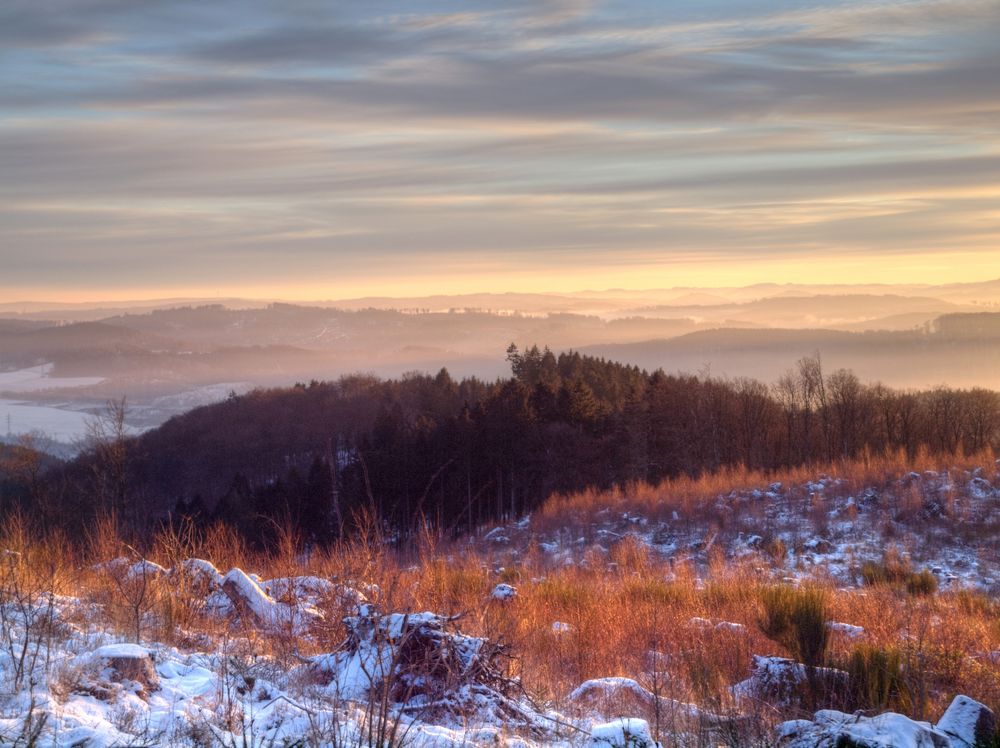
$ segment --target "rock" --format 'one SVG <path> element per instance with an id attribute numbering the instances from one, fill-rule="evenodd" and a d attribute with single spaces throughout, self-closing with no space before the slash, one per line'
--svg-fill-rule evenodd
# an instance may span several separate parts
<path id="1" fill-rule="evenodd" d="M 996 718 L 991 709 L 967 696 L 957 695 L 936 725 L 938 729 L 960 741 L 955 748 L 975 748 L 992 745 L 996 735 Z"/>
<path id="2" fill-rule="evenodd" d="M 813 668 L 811 672 L 805 665 L 789 659 L 771 656 L 760 656 L 754 655 L 750 677 L 732 687 L 732 692 L 735 697 L 760 701 L 783 707 L 801 706 L 813 687 L 823 694 L 847 693 L 848 676 L 846 672 L 830 668 Z"/>
<path id="3" fill-rule="evenodd" d="M 514 599 L 517 595 L 517 589 L 512 585 L 504 583 L 500 583 L 495 586 L 491 593 L 491 598 L 500 601 L 508 601 Z"/>
<path id="4" fill-rule="evenodd" d="M 746 633 L 746 628 L 743 624 L 726 621 L 721 621 L 716 623 L 714 629 L 717 632 L 724 632 L 732 634 L 737 634 L 741 635 Z"/>
<path id="5" fill-rule="evenodd" d="M 645 720 L 634 718 L 620 718 L 609 723 L 594 725 L 591 732 L 589 745 L 595 748 L 660 748 L 660 744 L 653 739 L 649 725 Z"/>
<path id="6" fill-rule="evenodd" d="M 229 598 L 235 611 L 244 619 L 271 630 L 287 630 L 297 634 L 307 630 L 314 624 L 322 620 L 322 614 L 312 606 L 304 602 L 291 605 L 274 600 L 255 579 L 238 568 L 234 568 L 225 575 L 222 584 L 222 592 Z"/>
<path id="7" fill-rule="evenodd" d="M 143 692 L 147 693 L 158 690 L 160 686 L 160 680 L 155 667 L 155 656 L 150 650 L 135 644 L 114 644 L 101 647 L 94 651 L 91 656 L 106 674 L 108 679 L 114 683 L 124 683 L 133 682 L 139 684 Z"/>
<path id="8" fill-rule="evenodd" d="M 616 676 L 587 680 L 575 688 L 567 697 L 568 702 L 580 708 L 583 713 L 610 715 L 633 712 L 644 713 L 657 704 L 657 696 L 631 678 Z"/>
<path id="9" fill-rule="evenodd" d="M 560 636 L 572 633 L 573 627 L 569 624 L 561 621 L 557 621 L 552 623 L 551 629 L 553 634 Z"/>
<path id="10" fill-rule="evenodd" d="M 171 575 L 174 581 L 184 580 L 190 585 L 192 589 L 204 595 L 208 594 L 221 588 L 223 581 L 223 576 L 215 566 L 207 560 L 195 558 L 184 559 L 172 572 Z"/>
<path id="11" fill-rule="evenodd" d="M 952 743 L 948 735 L 928 723 L 915 721 L 899 714 L 889 712 L 873 717 L 867 717 L 830 710 L 821 710 L 815 714 L 813 720 L 795 720 L 783 723 L 777 727 L 777 747 L 782 748 L 867 748 L 952 748 Z"/>
<path id="12" fill-rule="evenodd" d="M 695 705 L 653 693 L 631 678 L 617 676 L 586 680 L 568 695 L 567 700 L 583 712 L 590 715 L 598 714 L 607 715 L 654 710 L 673 724 L 683 720 L 700 730 L 717 730 L 731 734 L 742 718 L 723 714 L 712 713 Z"/>
<path id="13" fill-rule="evenodd" d="M 119 557 L 109 561 L 98 564 L 93 567 L 96 571 L 102 571 L 109 574 L 114 578 L 131 583 L 144 582 L 169 574 L 169 570 L 154 562 L 144 559 L 134 563 L 124 557 Z"/>
<path id="14" fill-rule="evenodd" d="M 826 628 L 831 632 L 843 635 L 846 639 L 854 640 L 862 638 L 866 633 L 863 627 L 858 626 L 842 622 L 832 621 L 827 621 Z"/>

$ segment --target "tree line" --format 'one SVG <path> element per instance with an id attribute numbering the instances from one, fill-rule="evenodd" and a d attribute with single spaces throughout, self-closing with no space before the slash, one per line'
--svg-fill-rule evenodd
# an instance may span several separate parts
<path id="1" fill-rule="evenodd" d="M 97 514 L 114 511 L 121 522 L 140 532 L 166 521 L 226 522 L 254 543 L 268 544 L 276 526 L 293 525 L 309 540 L 322 543 L 351 532 L 360 515 L 377 519 L 400 542 L 426 524 L 454 533 L 529 513 L 552 493 L 693 475 L 733 465 L 767 469 L 859 457 L 862 453 L 973 452 L 1000 445 L 1000 394 L 986 389 L 904 391 L 862 382 L 850 370 L 824 371 L 819 354 L 802 358 L 772 386 L 754 379 L 652 372 L 574 352 L 557 354 L 534 346 L 522 351 L 512 344 L 507 353 L 512 376 L 490 382 L 471 377 L 457 381 L 444 369 L 433 375 L 415 373 L 391 380 L 358 375 L 276 389 L 259 389 L 176 417 L 154 430 L 132 438 L 123 427 L 125 402 L 112 404 L 103 426 L 93 428 L 91 447 L 73 462 L 35 470 L 24 447 L 0 456 L 4 508 L 21 507 L 44 524 L 80 527 Z"/>

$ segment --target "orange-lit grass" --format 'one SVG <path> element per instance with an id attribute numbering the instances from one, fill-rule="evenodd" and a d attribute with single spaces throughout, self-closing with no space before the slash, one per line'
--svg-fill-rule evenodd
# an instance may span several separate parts
<path id="1" fill-rule="evenodd" d="M 675 511 L 683 519 L 703 515 L 709 502 L 721 494 L 764 488 L 777 481 L 787 487 L 798 486 L 824 475 L 839 478 L 840 484 L 827 490 L 827 495 L 849 495 L 869 486 L 882 486 L 911 472 L 942 471 L 953 473 L 996 464 L 996 456 L 991 448 L 975 454 L 933 455 L 924 449 L 911 458 L 901 451 L 888 454 L 870 454 L 854 459 L 768 471 L 752 470 L 741 466 L 727 467 L 695 477 L 683 476 L 667 480 L 657 485 L 634 483 L 608 491 L 589 489 L 569 495 L 554 495 L 533 516 L 533 526 L 542 531 L 565 525 L 568 517 L 582 527 L 599 520 L 601 512 L 610 509 L 617 512 L 638 512 L 652 520 L 670 518 Z"/>
<path id="2" fill-rule="evenodd" d="M 278 546 L 267 554 L 252 551 L 228 528 L 160 532 L 144 551 L 150 559 L 171 568 L 186 558 L 206 558 L 224 571 L 236 565 L 267 578 L 308 574 L 356 585 L 376 585 L 369 595 L 386 611 L 432 611 L 462 617 L 458 624 L 464 632 L 509 642 L 516 657 L 513 669 L 534 698 L 565 708 L 567 693 L 586 679 L 610 676 L 632 677 L 665 696 L 724 709 L 729 702 L 726 688 L 749 674 L 752 654 L 789 654 L 760 631 L 762 589 L 773 583 L 768 552 L 736 564 L 715 553 L 706 572 L 660 558 L 631 536 L 604 550 L 592 544 L 577 565 L 557 564 L 531 544 L 515 561 L 467 541 L 444 542 L 428 533 L 413 553 L 393 553 L 380 539 L 374 522 L 358 537 L 327 550 L 305 554 L 295 533 L 283 531 Z M 966 693 L 997 709 L 1000 703 L 1000 603 L 973 592 L 943 592 L 918 597 L 890 584 L 843 591 L 823 579 L 830 619 L 863 627 L 868 645 L 902 650 L 912 683 L 914 715 L 934 720 L 956 693 Z M 698 517 L 716 495 L 766 486 L 773 481 L 796 486 L 824 472 L 844 479 L 843 492 L 887 483 L 913 470 L 942 469 L 926 455 L 912 461 L 896 456 L 766 474 L 742 470 L 670 481 L 658 487 L 638 485 L 603 493 L 592 491 L 552 499 L 533 518 L 533 528 L 564 526 L 571 520 L 582 528 L 608 507 L 655 517 L 676 510 L 681 517 Z M 128 618 L 121 592 L 95 564 L 137 553 L 137 545 L 125 543 L 112 520 L 98 524 L 80 549 L 56 535 L 39 536 L 16 514 L 0 528 L 0 547 L 19 552 L 24 576 L 48 580 L 53 590 L 99 606 L 99 615 L 81 613 L 75 622 L 121 635 L 128 633 Z M 230 626 L 203 614 L 201 592 L 184 582 L 153 580 L 144 621 L 143 637 L 190 649 L 204 649 L 224 638 L 243 637 L 257 651 L 291 663 L 303 656 L 335 647 L 344 634 L 338 620 L 347 613 L 334 600 L 324 601 L 328 625 L 311 641 Z M 827 654 L 827 665 L 845 667 L 857 642 L 834 633 Z M 944 460 L 945 467 L 959 471 L 992 464 L 992 455 Z M 509 602 L 492 600 L 490 592 L 499 581 L 515 584 L 519 595 Z M 714 626 L 720 621 L 744 627 Z"/>

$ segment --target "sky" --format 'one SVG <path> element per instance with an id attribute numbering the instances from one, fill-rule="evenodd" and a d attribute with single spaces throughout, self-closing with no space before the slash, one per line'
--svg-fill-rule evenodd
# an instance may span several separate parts
<path id="1" fill-rule="evenodd" d="M 761 0 L 489 0 L 279 0 L 4 0 L 0 5 L 0 300 L 90 300 L 190 295 L 317 299 L 367 295 L 740 285 L 761 282 L 950 282 L 1000 278 L 1000 2 L 994 0 L 817 1 Z"/>

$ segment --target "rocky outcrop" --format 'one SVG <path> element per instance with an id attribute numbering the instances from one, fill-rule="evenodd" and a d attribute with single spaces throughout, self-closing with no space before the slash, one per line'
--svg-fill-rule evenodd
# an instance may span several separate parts
<path id="1" fill-rule="evenodd" d="M 871 717 L 828 710 L 817 711 L 812 720 L 793 720 L 779 725 L 777 745 L 781 748 L 841 748 L 846 745 L 855 748 L 982 748 L 992 745 L 996 735 L 996 722 L 994 713 L 984 705 L 966 696 L 956 697 L 936 725 L 911 719 L 903 715 L 890 712 Z"/>
<path id="2" fill-rule="evenodd" d="M 964 695 L 957 695 L 937 724 L 937 728 L 952 737 L 952 741 L 956 748 L 976 748 L 993 745 L 997 731 L 996 717 L 988 707 Z"/>
<path id="3" fill-rule="evenodd" d="M 805 665 L 786 658 L 770 656 L 754 656 L 750 677 L 732 687 L 732 694 L 738 699 L 747 699 L 763 702 L 784 708 L 791 707 L 801 707 L 811 697 L 823 702 L 827 694 L 846 693 L 849 675 L 843 671 L 830 668 L 809 668 Z"/>

